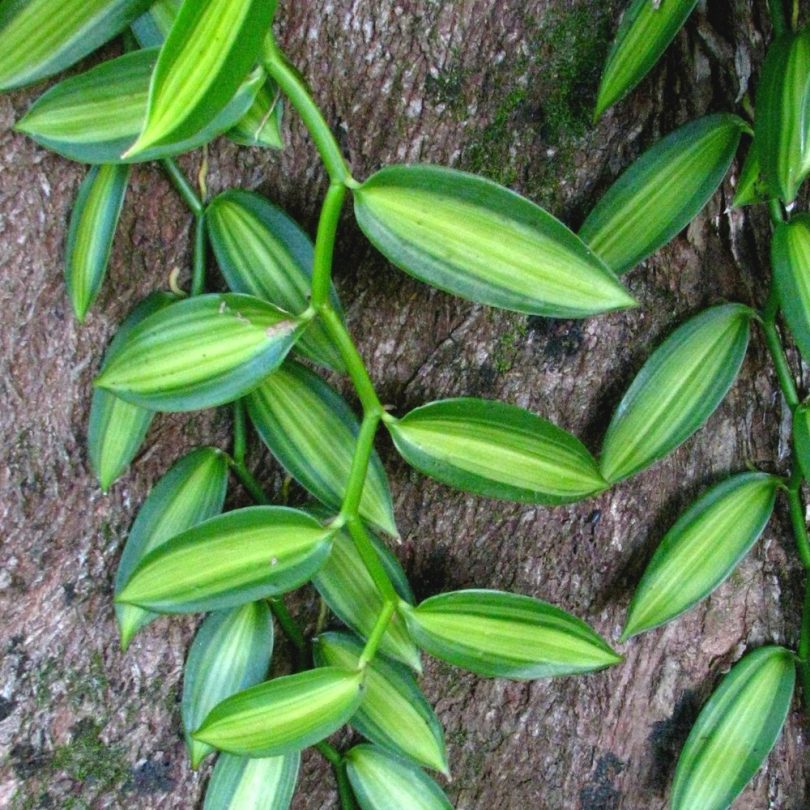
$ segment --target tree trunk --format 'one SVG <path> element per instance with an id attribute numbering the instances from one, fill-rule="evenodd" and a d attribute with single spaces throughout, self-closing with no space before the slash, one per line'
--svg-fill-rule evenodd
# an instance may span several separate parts
<path id="1" fill-rule="evenodd" d="M 65 225 L 84 169 L 47 153 L 10 128 L 41 89 L 0 96 L 0 316 L 2 411 L 0 622 L 0 805 L 12 807 L 187 808 L 198 806 L 210 767 L 190 771 L 179 730 L 181 669 L 196 618 L 162 618 L 140 634 L 125 655 L 119 649 L 112 607 L 112 579 L 130 522 L 152 484 L 183 451 L 202 443 L 228 447 L 228 412 L 159 416 L 132 471 L 103 495 L 89 470 L 85 448 L 91 382 L 108 339 L 134 303 L 190 262 L 191 218 L 156 166 L 135 169 L 104 290 L 85 327 L 71 316 L 61 279 Z M 758 73 L 769 31 L 764 1 L 715 0 L 699 8 L 654 72 L 629 99 L 591 128 L 590 117 L 599 74 L 624 3 L 581 0 L 313 0 L 279 4 L 278 38 L 311 84 L 359 179 L 386 163 L 423 160 L 480 172 L 525 193 L 575 227 L 620 170 L 657 138 L 706 111 L 732 110 Z M 675 761 L 697 712 L 724 672 L 746 649 L 767 642 L 796 643 L 800 610 L 801 577 L 783 503 L 756 547 L 727 584 L 678 621 L 624 644 L 625 663 L 593 676 L 526 683 L 484 680 L 427 659 L 424 686 L 446 728 L 453 779 L 445 788 L 457 808 L 652 810 L 665 807 Z M 728 210 L 735 172 L 687 231 L 626 278 L 640 309 L 582 321 L 552 321 L 491 310 L 430 290 L 385 264 L 346 216 L 338 247 L 337 282 L 351 327 L 383 398 L 400 413 L 427 400 L 466 394 L 518 403 L 577 433 L 595 452 L 620 395 L 657 342 L 688 315 L 723 299 L 761 305 L 767 281 L 767 225 L 760 211 Z M 703 430 L 656 467 L 588 502 L 554 509 L 494 502 L 458 493 L 411 473 L 385 439 L 378 446 L 391 477 L 404 542 L 397 550 L 420 596 L 468 586 L 508 589 L 546 599 L 574 613 L 615 642 L 633 589 L 664 530 L 701 489 L 749 463 L 785 472 L 784 406 L 759 334 L 755 334 L 739 381 Z M 284 153 L 243 150 L 221 139 L 209 149 L 209 192 L 240 185 L 266 193 L 313 231 L 326 183 L 323 170 L 295 114 L 288 110 Z M 801 715 L 796 705 L 776 749 L 735 807 L 795 810 L 809 805 Z M 332 776 L 321 757 L 307 752 L 294 807 L 306 810 L 338 806 Z M 254 439 L 250 462 L 278 498 L 283 480 L 280 468 Z M 307 590 L 293 606 L 312 629 L 318 600 Z M 279 642 L 273 671 L 284 671 L 289 650 Z M 198 153 L 180 162 L 195 175 L 201 163 Z M 249 502 L 236 486 L 230 507 Z"/>

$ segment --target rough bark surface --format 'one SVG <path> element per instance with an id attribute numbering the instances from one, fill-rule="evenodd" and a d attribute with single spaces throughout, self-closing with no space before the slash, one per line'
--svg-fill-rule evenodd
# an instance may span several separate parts
<path id="1" fill-rule="evenodd" d="M 115 326 L 142 295 L 165 284 L 172 267 L 189 267 L 190 217 L 156 167 L 135 170 L 104 291 L 84 328 L 74 322 L 63 290 L 62 259 L 66 221 L 84 169 L 45 152 L 10 129 L 41 88 L 0 97 L 0 392 L 0 516 L 2 536 L 0 555 L 0 806 L 19 808 L 189 808 L 198 806 L 210 765 L 192 773 L 183 754 L 178 707 L 182 665 L 195 619 L 162 619 L 143 631 L 125 655 L 119 650 L 110 587 L 129 524 L 152 483 L 183 452 L 199 442 L 228 446 L 229 415 L 222 412 L 159 417 L 130 473 L 103 495 L 88 468 L 85 441 L 92 378 Z M 527 194 L 575 226 L 616 174 L 660 135 L 702 113 L 733 108 L 757 74 L 769 29 L 763 2 L 715 0 L 699 8 L 649 80 L 593 129 L 589 121 L 598 75 L 623 3 L 580 0 L 310 0 L 280 4 L 279 36 L 339 134 L 357 178 L 393 161 L 430 161 L 480 171 Z M 446 788 L 457 808 L 640 810 L 664 808 L 677 753 L 700 706 L 724 672 L 748 648 L 767 642 L 796 642 L 801 580 L 782 504 L 763 537 L 730 581 L 681 620 L 625 644 L 626 663 L 594 676 L 528 683 L 483 680 L 428 660 L 424 685 L 446 727 L 454 780 Z M 384 398 L 400 412 L 429 399 L 466 394 L 500 398 L 530 408 L 580 435 L 595 452 L 619 395 L 658 340 L 689 314 L 723 299 L 762 303 L 768 228 L 757 212 L 727 210 L 734 174 L 688 231 L 626 278 L 640 309 L 581 322 L 556 322 L 491 311 L 421 287 L 379 259 L 347 216 L 339 243 L 337 280 L 352 328 Z M 634 586 L 663 531 L 701 488 L 750 462 L 785 471 L 784 409 L 760 338 L 756 333 L 740 379 L 705 429 L 656 467 L 587 503 L 552 509 L 498 503 L 460 494 L 410 473 L 384 437 L 378 445 L 391 477 L 404 543 L 397 550 L 420 595 L 469 586 L 510 589 L 553 601 L 616 639 Z M 288 148 L 281 154 L 241 149 L 221 140 L 210 149 L 210 190 L 239 186 L 261 190 L 312 229 L 325 185 L 323 172 L 295 115 L 287 114 Z M 774 753 L 735 807 L 798 810 L 810 804 L 801 718 L 795 708 Z M 302 810 L 337 807 L 331 774 L 322 759 L 307 754 L 295 807 Z M 275 494 L 284 480 L 274 460 L 254 441 L 250 460 Z M 311 625 L 318 610 L 313 594 L 303 593 L 294 610 Z M 274 671 L 283 671 L 286 648 L 281 642 Z M 198 154 L 181 162 L 192 173 L 200 166 Z M 231 505 L 248 502 L 235 485 Z"/>

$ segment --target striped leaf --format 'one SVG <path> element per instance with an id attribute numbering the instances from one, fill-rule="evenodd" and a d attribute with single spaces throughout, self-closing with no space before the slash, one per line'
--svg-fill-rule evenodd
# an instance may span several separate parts
<path id="1" fill-rule="evenodd" d="M 266 758 L 249 758 L 226 754 L 221 754 L 218 758 L 207 788 L 203 810 L 288 810 L 291 804 L 297 781 L 300 764 L 300 753 L 294 752 L 283 756 Z"/>
<path id="2" fill-rule="evenodd" d="M 764 762 L 779 736 L 791 704 L 795 681 L 794 655 L 789 651 L 778 646 L 767 646 L 748 654 L 731 669 L 702 710 L 687 740 L 679 759 L 674 780 L 671 803 L 672 810 L 726 810 Z"/>
<path id="3" fill-rule="evenodd" d="M 403 602 L 400 609 L 416 642 L 431 655 L 483 676 L 525 680 L 595 671 L 615 664 L 623 660 L 587 624 L 548 603 L 525 596 L 488 590 L 467 590 L 443 594 L 428 599 L 414 608 Z"/>
<path id="4" fill-rule="evenodd" d="M 361 810 L 390 810 L 395 807 L 399 810 L 452 810 L 452 806 L 441 788 L 418 767 L 373 745 L 357 745 L 345 755 L 348 776 Z"/>
<path id="5" fill-rule="evenodd" d="M 779 224 L 775 231 L 771 246 L 772 268 L 781 308 L 791 332 L 802 355 L 806 361 L 810 360 L 810 214 L 801 214 L 794 217 L 788 222 Z"/>
<path id="6" fill-rule="evenodd" d="M 143 559 L 174 536 L 220 513 L 224 502 L 227 486 L 228 465 L 224 454 L 213 448 L 200 448 L 183 457 L 154 487 L 142 506 L 132 527 L 121 557 L 115 580 L 115 595 L 120 594 Z M 134 605 L 116 603 L 115 610 L 121 633 L 122 647 L 126 649 L 135 633 L 157 615 Z"/>
<path id="7" fill-rule="evenodd" d="M 677 521 L 665 536 L 647 568 L 632 600 L 621 641 L 667 622 L 683 613 L 708 595 L 728 577 L 759 537 L 771 516 L 780 479 L 763 473 L 754 472 L 736 475 L 715 486 L 696 501 Z"/>
<path id="8" fill-rule="evenodd" d="M 347 723 L 357 709 L 363 697 L 362 672 L 326 667 L 278 678 L 250 688 L 227 699 L 214 708 L 193 737 L 223 751 L 252 757 L 270 757 L 288 754 L 322 740 Z"/>
<path id="9" fill-rule="evenodd" d="M 600 465 L 602 474 L 608 482 L 615 483 L 643 469 L 669 453 L 701 427 L 718 406 L 735 380 L 746 351 L 750 330 L 751 311 L 743 305 L 727 304 L 708 309 L 686 322 L 659 346 L 643 366 L 616 409 L 604 440 Z"/>
<path id="10" fill-rule="evenodd" d="M 698 0 L 633 0 L 622 16 L 620 25 L 605 66 L 597 98 L 595 117 L 599 117 L 604 111 L 631 91 L 653 67 L 684 24 L 696 5 Z"/>
<path id="11" fill-rule="evenodd" d="M 83 323 L 87 312 L 97 297 L 106 274 L 114 237 L 125 197 L 130 171 L 128 166 L 102 165 L 91 168 L 81 185 L 71 216 L 67 239 L 65 276 L 68 293 L 77 319 Z"/>
<path id="12" fill-rule="evenodd" d="M 185 411 L 211 407 L 236 400 L 253 389 L 284 360 L 306 323 L 269 304 L 251 296 L 235 294 L 208 294 L 180 301 L 148 317 L 133 329 L 95 382 L 97 386 L 111 391 L 129 402 L 158 411 Z"/>
<path id="13" fill-rule="evenodd" d="M 530 503 L 557 504 L 579 500 L 607 488 L 594 459 L 578 439 L 547 421 L 520 408 L 501 402 L 469 398 L 460 398 L 434 402 L 418 408 L 399 420 L 388 417 L 386 422 L 397 449 L 406 461 L 424 474 L 462 490 L 490 497 Z"/>
<path id="14" fill-rule="evenodd" d="M 288 360 L 245 399 L 251 420 L 260 436 L 276 458 L 288 472 L 325 505 L 340 509 L 349 477 L 360 427 L 357 418 L 341 396 L 316 374 L 298 363 Z M 362 517 L 390 535 L 398 536 L 389 486 L 383 465 L 375 451 L 372 456 L 359 509 Z"/>
<path id="15" fill-rule="evenodd" d="M 448 774 L 448 769 L 443 730 L 433 710 L 422 693 L 413 677 L 406 668 L 378 655 L 367 667 L 363 702 L 351 720 L 351 725 L 361 734 L 374 743 L 401 756 L 409 757 L 419 764 Z M 325 633 L 315 639 L 313 650 L 316 665 L 341 667 L 348 670 L 356 669 L 364 646 L 356 637 L 343 633 Z"/>
<path id="16" fill-rule="evenodd" d="M 767 191 L 761 169 L 757 148 L 752 144 L 748 151 L 740 173 L 734 198 L 732 203 L 734 207 L 741 207 L 767 201 Z"/>
<path id="17" fill-rule="evenodd" d="M 138 140 L 127 152 L 131 155 L 142 155 L 147 149 L 164 143 L 187 139 L 206 126 L 227 105 L 258 58 L 275 12 L 276 0 L 185 0 L 163 46 L 151 82 L 146 122 Z"/>
<path id="18" fill-rule="evenodd" d="M 800 466 L 803 475 L 806 480 L 810 480 L 810 407 L 806 405 L 800 405 L 795 411 L 793 417 L 793 424 L 792 428 L 794 449 L 797 461 Z"/>
<path id="19" fill-rule="evenodd" d="M 211 242 L 221 270 L 230 289 L 235 292 L 253 295 L 293 313 L 303 312 L 309 305 L 313 259 L 313 245 L 307 234 L 283 211 L 258 194 L 232 189 L 217 196 L 207 207 L 206 223 Z M 296 348 L 311 359 L 337 371 L 345 368 L 339 353 L 319 322 L 315 320 L 307 329 Z M 338 312 L 342 309 L 333 286 L 330 292 L 331 302 Z"/>
<path id="20" fill-rule="evenodd" d="M 0 65 L 0 91 L 29 84 L 65 69 L 120 33 L 148 7 L 150 0 L 0 0 L 0 51 L 3 55 Z"/>
<path id="21" fill-rule="evenodd" d="M 243 83 L 230 101 L 210 123 L 191 135 L 145 151 L 130 160 L 123 160 L 121 155 L 134 142 L 145 120 L 150 78 L 160 49 L 136 51 L 103 63 L 82 74 L 68 78 L 55 86 L 38 99 L 29 111 L 16 125 L 17 130 L 25 133 L 42 146 L 72 160 L 91 164 L 147 161 L 191 151 L 232 127 L 250 108 L 264 81 L 263 71 L 255 70 Z"/>
<path id="22" fill-rule="evenodd" d="M 89 460 L 103 491 L 107 490 L 128 467 L 141 445 L 154 417 L 153 412 L 127 402 L 102 389 L 93 390 L 88 431 L 88 450 Z M 174 296 L 159 291 L 150 295 L 135 308 L 121 325 L 106 354 L 103 367 L 123 343 L 133 328 L 148 316 L 167 306 L 176 300 Z"/>
<path id="23" fill-rule="evenodd" d="M 584 223 L 578 235 L 616 274 L 627 271 L 671 240 L 695 217 L 716 191 L 727 172 L 736 152 L 745 122 L 731 114 L 718 114 L 704 117 L 685 125 L 657 143 L 629 167 L 599 201 Z"/>
<path id="24" fill-rule="evenodd" d="M 176 18 L 182 4 L 183 0 L 159 0 L 153 2 L 149 9 L 131 24 L 132 31 L 141 48 L 152 48 L 163 44 Z"/>
<path id="25" fill-rule="evenodd" d="M 311 578 L 329 554 L 333 531 L 302 511 L 281 507 L 259 506 L 239 509 L 211 519 L 175 536 L 144 557 L 116 598 L 117 603 L 134 604 L 157 612 L 178 613 L 217 610 L 284 593 L 296 588 Z"/>
<path id="26" fill-rule="evenodd" d="M 634 300 L 607 268 L 567 227 L 530 201 L 501 186 L 477 176 L 435 166 L 392 166 L 379 172 L 354 190 L 356 218 L 363 232 L 384 256 L 405 272 L 430 285 L 475 302 L 531 314 L 555 317 L 577 318 L 636 305 Z"/>

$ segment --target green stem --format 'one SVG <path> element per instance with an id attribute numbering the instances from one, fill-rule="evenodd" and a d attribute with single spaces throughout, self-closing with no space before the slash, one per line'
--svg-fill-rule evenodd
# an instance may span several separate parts
<path id="1" fill-rule="evenodd" d="M 246 419 L 244 401 L 240 399 L 234 402 L 233 429 L 234 434 L 233 445 L 233 457 L 236 464 L 244 465 L 247 442 L 247 434 Z"/>
<path id="2" fill-rule="evenodd" d="M 339 765 L 333 765 L 334 772 L 337 782 L 339 799 L 342 810 L 357 810 L 357 805 L 351 787 L 346 770 L 346 764 L 343 760 Z"/>
<path id="3" fill-rule="evenodd" d="M 767 348 L 771 356 L 781 390 L 791 412 L 795 411 L 800 401 L 795 382 L 780 338 L 776 326 L 776 321 L 779 305 L 776 287 L 772 284 L 768 300 L 761 314 L 763 331 Z"/>
<path id="4" fill-rule="evenodd" d="M 346 191 L 345 184 L 332 182 L 328 190 L 322 208 L 317 232 L 314 255 L 311 304 L 316 310 L 328 304 L 332 275 L 334 250 L 339 220 L 345 199 Z"/>
<path id="5" fill-rule="evenodd" d="M 783 0 L 768 0 L 768 5 L 775 38 L 781 36 L 785 31 L 786 27 Z"/>
<path id="6" fill-rule="evenodd" d="M 190 293 L 191 297 L 199 295 L 204 291 L 206 270 L 206 232 L 204 214 L 195 215 L 195 235 L 193 253 L 193 266 L 191 288 Z"/>
<path id="7" fill-rule="evenodd" d="M 356 516 L 347 521 L 347 527 L 355 545 L 370 575 L 386 601 L 395 605 L 399 603 L 399 596 L 391 582 L 376 550 L 361 519 Z"/>
<path id="8" fill-rule="evenodd" d="M 377 650 L 388 627 L 396 609 L 396 602 L 391 601 L 387 601 L 384 605 L 360 657 L 358 664 L 358 668 L 365 668 L 375 657 Z"/>
<path id="9" fill-rule="evenodd" d="M 810 587 L 806 587 L 798 652 L 798 667 L 802 683 L 803 699 L 806 711 L 810 711 Z"/>
<path id="10" fill-rule="evenodd" d="M 250 471 L 244 462 L 239 462 L 233 458 L 229 458 L 229 463 L 231 468 L 256 503 L 263 505 L 269 504 L 270 500 L 256 478 Z"/>
<path id="11" fill-rule="evenodd" d="M 342 506 L 341 514 L 347 521 L 359 515 L 359 508 L 373 450 L 373 444 L 380 421 L 380 413 L 367 413 L 363 418 L 357 438 L 356 445 Z"/>
<path id="12" fill-rule="evenodd" d="M 173 185 L 195 217 L 201 217 L 204 212 L 204 205 L 195 191 L 183 173 L 172 158 L 167 158 L 160 161 L 162 166 Z"/>

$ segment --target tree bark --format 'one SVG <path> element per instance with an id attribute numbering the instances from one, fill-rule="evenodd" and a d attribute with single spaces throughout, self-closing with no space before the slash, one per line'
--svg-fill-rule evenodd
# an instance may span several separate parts
<path id="1" fill-rule="evenodd" d="M 134 170 L 105 288 L 85 327 L 73 320 L 61 280 L 65 226 L 84 169 L 45 152 L 10 128 L 43 87 L 0 97 L 0 333 L 2 544 L 0 552 L 0 805 L 12 807 L 189 808 L 199 803 L 210 767 L 189 770 L 178 723 L 182 665 L 196 618 L 162 618 L 139 635 L 126 655 L 119 650 L 112 608 L 112 579 L 130 522 L 153 483 L 185 450 L 202 443 L 228 447 L 228 412 L 159 416 L 130 472 L 103 495 L 88 468 L 85 444 L 92 378 L 116 325 L 144 294 L 165 285 L 174 266 L 189 274 L 192 219 L 155 166 Z M 593 128 L 589 122 L 598 78 L 624 2 L 589 3 L 585 0 L 313 0 L 279 4 L 279 41 L 308 78 L 359 179 L 388 162 L 427 161 L 478 171 L 527 194 L 575 227 L 618 173 L 661 135 L 705 112 L 732 110 L 757 76 L 770 30 L 764 1 L 715 0 L 699 8 L 648 80 Z M 624 644 L 625 663 L 593 676 L 524 683 L 479 679 L 428 658 L 424 686 L 446 728 L 453 779 L 444 785 L 456 808 L 655 810 L 665 807 L 675 761 L 697 712 L 720 678 L 745 650 L 768 642 L 796 644 L 802 583 L 783 503 L 763 536 L 730 581 L 680 620 Z M 659 340 L 692 313 L 723 299 L 762 305 L 767 279 L 768 225 L 761 211 L 729 210 L 737 164 L 707 208 L 676 240 L 625 278 L 641 308 L 581 322 L 552 321 L 489 310 L 428 289 L 393 269 L 369 247 L 347 214 L 339 240 L 336 277 L 351 327 L 383 398 L 400 413 L 429 399 L 460 395 L 499 398 L 531 409 L 579 435 L 595 452 L 622 391 Z M 420 596 L 468 586 L 508 589 L 548 600 L 586 620 L 613 642 L 618 636 L 632 591 L 664 531 L 700 490 L 749 463 L 784 473 L 787 461 L 786 414 L 761 337 L 756 332 L 740 378 L 705 428 L 661 464 L 589 502 L 554 509 L 494 502 L 455 492 L 411 473 L 383 436 L 378 444 L 393 487 L 404 544 L 396 549 Z M 243 150 L 221 139 L 209 149 L 209 191 L 240 185 L 269 195 L 313 232 L 326 176 L 295 114 L 287 111 L 284 153 Z M 797 810 L 810 804 L 801 715 L 796 704 L 774 753 L 734 807 Z M 325 761 L 307 752 L 294 808 L 336 808 L 335 786 Z M 254 438 L 249 460 L 277 498 L 284 480 L 279 467 Z M 312 629 L 318 601 L 306 590 L 293 606 Z M 289 650 L 279 642 L 273 672 L 283 672 Z M 197 153 L 181 161 L 191 177 L 201 166 Z M 249 502 L 236 485 L 229 506 Z"/>

